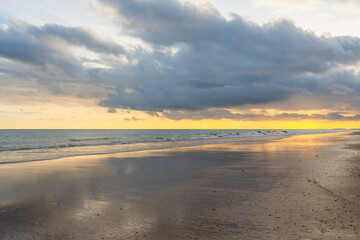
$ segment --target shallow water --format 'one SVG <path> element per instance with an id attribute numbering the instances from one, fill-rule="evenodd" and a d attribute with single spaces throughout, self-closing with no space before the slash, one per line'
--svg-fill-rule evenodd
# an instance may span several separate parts
<path id="1" fill-rule="evenodd" d="M 0 163 L 10 163 L 52 159 L 71 156 L 106 153 L 124 152 L 151 149 L 162 149 L 183 146 L 188 146 L 222 142 L 236 141 L 240 139 L 263 136 L 282 136 L 298 134 L 338 132 L 341 130 L 243 130 L 238 130 L 0 130 Z"/>
<path id="2" fill-rule="evenodd" d="M 265 137 L 261 140 L 196 146 L 163 150 L 143 151 L 103 155 L 80 156 L 49 161 L 0 165 L 0 239 L 339 239 L 359 239 L 359 198 L 353 194 L 358 194 L 359 176 L 348 175 L 349 159 L 355 152 L 342 148 L 346 145 L 352 143 L 351 138 L 342 134 L 297 135 L 289 138 L 276 137 Z M 347 182 L 356 183 L 356 191 L 350 191 L 345 187 Z M 351 169 L 357 169 L 358 163 Z"/>

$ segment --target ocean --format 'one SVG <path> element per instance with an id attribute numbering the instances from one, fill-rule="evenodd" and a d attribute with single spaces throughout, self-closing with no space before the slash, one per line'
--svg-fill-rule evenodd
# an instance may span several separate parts
<path id="1" fill-rule="evenodd" d="M 345 130 L 0 130 L 0 164 L 54 159 L 64 157 L 93 154 L 112 153 L 135 151 L 153 149 L 162 149 L 183 146 L 189 146 L 213 143 L 218 143 L 248 139 L 252 137 L 267 136 L 282 136 L 298 134 L 309 134 L 333 132 L 340 132 Z"/>

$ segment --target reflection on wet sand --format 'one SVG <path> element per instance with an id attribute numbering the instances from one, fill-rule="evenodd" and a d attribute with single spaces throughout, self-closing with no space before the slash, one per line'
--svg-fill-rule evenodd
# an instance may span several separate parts
<path id="1" fill-rule="evenodd" d="M 332 189 L 336 185 L 329 185 L 328 177 L 344 165 L 345 161 L 337 161 L 343 156 L 352 157 L 355 153 L 339 147 L 352 137 L 339 134 L 323 134 L 319 135 L 307 135 L 281 139 L 264 138 L 263 142 L 239 142 L 170 149 L 106 155 L 76 157 L 49 161 L 2 165 L 0 169 L 0 239 L 144 239 L 182 239 L 186 238 L 211 239 L 227 239 L 231 238 L 252 239 L 266 239 L 295 237 L 314 238 L 330 238 L 342 236 L 352 239 L 358 238 L 359 209 L 354 207 L 360 201 L 352 198 L 353 206 L 320 188 Z"/>

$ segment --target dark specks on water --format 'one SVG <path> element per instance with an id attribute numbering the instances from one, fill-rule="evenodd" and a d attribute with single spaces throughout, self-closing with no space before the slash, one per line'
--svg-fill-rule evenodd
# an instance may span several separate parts
<path id="1" fill-rule="evenodd" d="M 235 141 L 245 137 L 274 136 L 284 136 L 292 134 L 314 133 L 321 132 L 332 132 L 336 130 L 244 130 L 240 129 L 222 130 L 198 130 L 193 130 L 0 130 L 0 159 L 0 163 L 7 163 L 42 160 L 46 160 L 69 156 L 83 155 L 100 153 L 123 152 L 151 149 L 161 149 L 170 148 L 176 146 L 185 146 L 198 145 L 223 141 Z"/>

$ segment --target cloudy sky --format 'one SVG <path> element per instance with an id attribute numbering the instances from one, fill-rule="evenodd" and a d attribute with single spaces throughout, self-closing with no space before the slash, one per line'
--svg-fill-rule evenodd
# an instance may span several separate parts
<path id="1" fill-rule="evenodd" d="M 360 76 L 359 72 L 360 50 L 360 0 L 266 0 L 83 0 L 71 1 L 39 0 L 0 0 L 0 128 L 360 128 Z"/>

